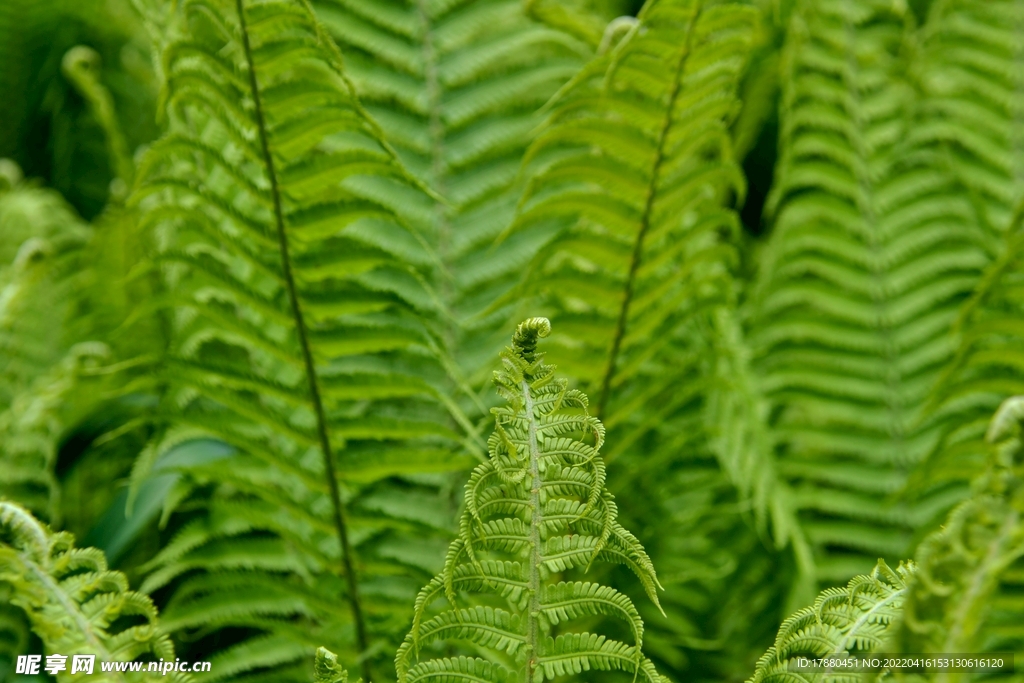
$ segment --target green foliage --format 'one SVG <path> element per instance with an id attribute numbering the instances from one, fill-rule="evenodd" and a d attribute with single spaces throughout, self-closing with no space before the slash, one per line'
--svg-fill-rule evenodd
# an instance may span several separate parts
<path id="1" fill-rule="evenodd" d="M 137 31 L 137 23 L 127 0 L 82 3 L 71 0 L 8 0 L 0 10 L 0 64 L 5 65 L 0 80 L 0 91 L 7 94 L 0 140 L 0 156 L 14 159 L 31 177 L 42 177 L 65 196 L 82 215 L 90 219 L 100 213 L 109 197 L 109 183 L 119 175 L 108 154 L 111 119 L 133 147 L 147 141 L 158 134 L 153 120 L 154 78 L 148 63 L 148 43 Z M 111 92 L 118 107 L 104 112 L 96 111 L 91 93 L 82 90 L 76 67 L 69 62 L 78 62 L 84 51 L 88 51 L 93 93 L 98 89 Z"/>
<path id="2" fill-rule="evenodd" d="M 972 220 L 972 204 L 947 173 L 938 150 L 917 144 L 907 135 L 915 128 L 913 91 L 902 77 L 906 67 L 901 55 L 908 18 L 889 2 L 851 4 L 825 1 L 800 3 L 789 30 L 780 125 L 780 156 L 769 206 L 775 226 L 762 255 L 752 301 L 755 311 L 752 338 L 763 387 L 769 397 L 780 472 L 791 488 L 782 490 L 797 510 L 803 532 L 814 550 L 815 566 L 804 570 L 803 590 L 866 570 L 872 557 L 903 558 L 911 549 L 912 533 L 949 502 L 939 495 L 910 502 L 898 494 L 914 464 L 922 461 L 938 439 L 938 427 L 921 417 L 932 386 L 953 353 L 950 327 L 986 262 L 982 231 Z"/>
<path id="3" fill-rule="evenodd" d="M 891 639 L 891 651 L 922 653 L 1015 653 L 1018 658 L 1024 650 L 1024 632 L 1020 617 L 1020 597 L 1024 584 L 1024 462 L 1021 433 L 1024 416 L 1024 397 L 1016 396 L 1005 401 L 992 419 L 987 436 L 991 449 L 989 468 L 975 482 L 973 495 L 951 512 L 944 526 L 922 542 L 917 553 L 918 570 L 908 591 L 901 623 Z M 978 680 L 983 675 L 972 672 L 949 672 L 942 680 Z M 984 676 L 985 680 L 1022 680 L 1020 671 Z"/>
<path id="4" fill-rule="evenodd" d="M 215 438 L 237 449 L 234 457 L 190 469 L 193 485 L 219 487 L 202 519 L 192 519 L 152 562 L 144 590 L 153 591 L 181 578 L 165 616 L 171 629 L 253 628 L 260 634 L 225 651 L 215 661 L 216 676 L 304 661 L 320 641 L 350 653 L 386 650 L 393 611 L 413 598 L 413 580 L 403 578 L 408 560 L 387 555 L 395 534 L 449 525 L 430 512 L 434 479 L 398 482 L 395 489 L 373 485 L 390 476 L 444 472 L 466 466 L 434 385 L 445 378 L 433 358 L 434 341 L 418 314 L 434 305 L 414 266 L 428 258 L 416 235 L 374 191 L 382 185 L 406 193 L 418 192 L 355 97 L 334 45 L 303 2 L 196 2 L 184 2 L 162 60 L 168 83 L 168 132 L 152 146 L 139 168 L 139 183 L 131 201 L 158 242 L 155 263 L 166 283 L 171 345 L 164 360 L 162 419 L 175 426 L 138 461 L 134 477 L 138 482 L 163 450 L 189 439 Z M 389 492 L 408 496 L 401 505 L 380 502 Z M 363 676 L 370 679 L 371 654 L 367 654 Z M 230 595 L 220 589 L 228 582 L 237 587 Z M 349 614 L 333 607 L 347 601 Z"/>
<path id="5" fill-rule="evenodd" d="M 374 683 L 401 677 L 457 681 L 670 679 L 697 683 L 808 677 L 790 666 L 799 654 L 896 649 L 1021 649 L 1016 401 L 999 414 L 996 457 L 984 439 L 991 415 L 1008 396 L 1024 394 L 1022 267 L 1022 4 L 1017 0 L 647 0 L 354 0 L 133 0 L 135 17 L 124 0 L 9 0 L 0 9 L 0 495 L 50 524 L 54 572 L 81 560 L 127 607 L 128 582 L 150 595 L 181 658 L 214 663 L 199 679 L 235 683 L 348 680 L 342 663 Z M 25 591 L 0 580 L 0 679 L 8 675 L 13 656 L 45 648 L 13 601 Z M 489 369 L 514 321 L 525 319 L 498 372 L 500 404 L 491 441 Z M 138 627 L 159 641 L 151 605 L 101 626 L 107 635 Z M 35 628 L 49 634 L 71 618 L 36 592 Z M 70 550 L 70 530 L 124 573 L 109 573 L 96 551 Z M 554 321 L 546 349 L 560 380 L 535 349 Z M 71 568 L 55 584 L 70 589 L 82 574 Z M 886 569 L 915 556 L 919 571 Z"/>
<path id="6" fill-rule="evenodd" d="M 728 126 L 737 109 L 736 90 L 757 13 L 738 3 L 711 4 L 678 1 L 652 4 L 614 48 L 589 63 L 555 101 L 550 116 L 525 160 L 541 165 L 530 177 L 516 222 L 517 233 L 556 223 L 557 235 L 538 255 L 528 284 L 546 298 L 560 329 L 551 346 L 562 367 L 597 395 L 598 413 L 613 427 L 628 407 L 670 391 L 679 378 L 664 367 L 686 368 L 694 315 L 710 299 L 727 297 L 731 236 L 739 229 L 737 218 L 727 205 L 744 191 L 743 179 L 731 155 Z M 654 69 L 654 63 L 671 63 L 672 69 Z M 608 405 L 613 391 L 616 404 Z"/>
<path id="7" fill-rule="evenodd" d="M 761 658 L 749 683 L 770 683 L 774 681 L 860 681 L 862 675 L 845 671 L 800 672 L 794 668 L 800 658 L 836 657 L 848 654 L 857 656 L 879 651 L 901 614 L 908 590 L 907 582 L 915 573 L 914 565 L 900 565 L 895 572 L 881 560 L 870 574 L 858 576 L 850 580 L 845 588 L 829 588 L 822 592 L 811 606 L 799 610 L 784 621 L 774 644 Z"/>
<path id="8" fill-rule="evenodd" d="M 96 654 L 95 680 L 118 682 L 140 680 L 156 680 L 159 676 L 101 672 L 99 662 L 131 661 L 144 654 L 171 661 L 175 659 L 173 646 L 159 628 L 156 610 L 151 600 L 142 594 L 130 590 L 123 574 L 108 569 L 102 553 L 94 548 L 77 549 L 68 533 L 50 533 L 21 506 L 0 501 L 0 584 L 10 589 L 9 601 L 24 610 L 48 651 L 65 655 Z M 66 670 L 57 680 L 71 680 Z M 187 680 L 176 672 L 170 680 Z M 123 624 L 126 618 L 138 623 Z"/>
<path id="9" fill-rule="evenodd" d="M 315 683 L 347 683 L 348 679 L 348 672 L 338 664 L 337 655 L 322 647 L 319 647 L 316 653 L 314 668 L 314 679 Z"/>
<path id="10" fill-rule="evenodd" d="M 991 414 L 1005 397 L 1024 392 L 1023 366 L 1016 350 L 1021 334 L 1014 321 L 1020 314 L 1020 225 L 1024 194 L 1024 168 L 1021 164 L 1020 96 L 1021 60 L 1013 35 L 1024 19 L 1020 7 L 1012 3 L 937 2 L 924 29 L 919 72 L 929 122 L 916 135 L 943 148 L 949 167 L 969 192 L 980 223 L 990 235 L 991 262 L 956 324 L 959 344 L 957 357 L 933 396 L 933 405 L 946 426 L 945 441 L 919 478 L 933 485 L 968 482 L 988 460 L 984 434 Z"/>
<path id="11" fill-rule="evenodd" d="M 585 671 L 623 671 L 649 683 L 662 682 L 653 664 L 642 655 L 643 622 L 628 596 L 598 583 L 564 579 L 567 571 L 589 568 L 596 560 L 624 564 L 636 574 L 654 603 L 659 585 L 652 563 L 637 539 L 617 522 L 615 502 L 605 486 L 605 466 L 599 452 L 604 442 L 604 426 L 587 412 L 587 396 L 554 376 L 554 368 L 544 363 L 537 341 L 549 335 L 552 327 L 546 318 L 532 318 L 520 323 L 493 379 L 507 405 L 491 409 L 496 419 L 495 430 L 488 441 L 489 460 L 475 468 L 466 486 L 465 506 L 456 540 L 449 546 L 443 570 L 417 595 L 413 627 L 395 657 L 400 683 L 459 679 L 493 683 L 516 679 L 535 683 Z M 601 614 L 623 621 L 630 636 L 626 643 L 592 632 L 568 630 L 567 624 Z M 436 642 L 466 642 L 498 655 L 499 662 L 466 656 L 420 657 L 420 653 Z M 445 598 L 446 608 L 429 617 L 431 604 Z M 467 594 L 480 594 L 492 598 L 469 603 Z M 522 668 L 522 675 L 514 675 L 511 664 Z"/>
<path id="12" fill-rule="evenodd" d="M 1024 134 L 1021 130 L 1020 112 L 1024 102 L 1024 56 L 1019 48 L 1019 34 L 1024 26 L 1024 11 L 1018 3 L 1010 1 L 949 0 L 934 3 L 922 34 L 918 77 L 925 95 L 926 125 L 915 134 L 928 142 L 939 143 L 950 156 L 947 162 L 959 181 L 969 188 L 978 206 L 983 225 L 996 232 L 1006 232 L 1014 208 L 1024 197 Z"/>
<path id="13" fill-rule="evenodd" d="M 735 307 L 739 286 L 735 278 L 741 227 L 734 207 L 746 190 L 729 131 L 741 106 L 737 97 L 748 54 L 757 40 L 760 19 L 754 7 L 742 3 L 673 1 L 648 4 L 635 23 L 609 27 L 608 45 L 550 104 L 548 119 L 526 157 L 528 180 L 513 233 L 555 231 L 524 276 L 530 306 L 550 316 L 558 328 L 549 345 L 559 368 L 596 396 L 597 410 L 612 436 L 608 459 L 622 470 L 614 480 L 625 513 L 643 526 L 645 543 L 664 549 L 667 621 L 651 614 L 652 655 L 679 667 L 698 649 L 729 647 L 751 623 L 722 615 L 719 602 L 733 585 L 745 595 L 734 599 L 772 611 L 770 564 L 738 560 L 761 543 L 747 521 L 733 511 L 746 497 L 763 498 L 777 483 L 763 457 L 763 417 Z M 737 666 L 735 656 L 715 653 L 715 668 Z M 776 528 L 785 529 L 785 509 L 772 510 Z"/>
<path id="14" fill-rule="evenodd" d="M 442 197 L 402 196 L 402 211 L 433 246 L 437 256 L 430 276 L 448 316 L 439 324 L 443 340 L 474 385 L 486 383 L 488 366 L 504 340 L 506 315 L 487 310 L 514 283 L 519 270 L 537 249 L 536 240 L 512 239 L 495 248 L 494 241 L 510 222 L 518 194 L 515 182 L 523 153 L 539 122 L 537 111 L 579 68 L 592 50 L 584 41 L 528 18 L 522 0 L 315 0 L 316 10 L 345 55 L 347 70 L 370 114 L 375 118 L 410 170 Z"/>

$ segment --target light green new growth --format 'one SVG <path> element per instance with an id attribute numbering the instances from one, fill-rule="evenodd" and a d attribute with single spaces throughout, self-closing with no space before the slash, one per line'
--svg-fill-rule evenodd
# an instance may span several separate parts
<path id="1" fill-rule="evenodd" d="M 72 536 L 66 532 L 52 533 L 23 508 L 10 502 L 0 502 L 0 584 L 9 587 L 11 602 L 25 611 L 35 631 L 41 638 L 48 652 L 67 655 L 68 669 L 57 677 L 61 681 L 70 680 L 71 656 L 77 654 L 96 654 L 93 676 L 88 679 L 97 683 L 120 683 L 151 680 L 187 680 L 181 673 L 164 679 L 160 674 L 101 672 L 100 662 L 130 661 L 144 655 L 174 662 L 175 656 L 171 642 L 158 626 L 156 608 L 148 597 L 128 589 L 127 579 L 122 573 L 109 570 L 102 552 L 94 548 L 74 548 Z M 124 619 L 130 620 L 131 625 L 123 626 Z"/>
<path id="2" fill-rule="evenodd" d="M 314 664 L 314 683 L 348 683 L 348 671 L 339 665 L 336 654 L 325 648 L 321 647 L 317 649 Z M 362 679 L 358 679 L 357 683 L 362 683 Z"/>
<path id="3" fill-rule="evenodd" d="M 753 676 L 747 683 L 790 683 L 797 681 L 820 683 L 854 683 L 861 680 L 861 674 L 842 670 L 794 672 L 793 668 L 799 658 L 816 658 L 848 654 L 866 654 L 877 650 L 884 643 L 893 624 L 898 618 L 907 590 L 907 580 L 915 572 L 912 564 L 900 565 L 895 572 L 880 560 L 871 574 L 854 577 L 845 588 L 829 588 L 820 593 L 813 605 L 799 610 L 784 621 L 780 628 L 774 645 L 759 659 Z"/>
<path id="4" fill-rule="evenodd" d="M 606 433 L 600 421 L 587 413 L 588 397 L 554 376 L 554 367 L 545 364 L 536 344 L 552 330 L 547 318 L 531 318 L 518 326 L 510 346 L 501 353 L 502 369 L 494 373 L 494 383 L 507 405 L 492 409 L 497 424 L 488 442 L 490 459 L 473 471 L 466 486 L 465 505 L 457 539 L 450 545 L 443 570 L 418 594 L 412 628 L 395 657 L 400 683 L 460 680 L 493 683 L 518 680 L 533 683 L 591 670 L 621 670 L 648 683 L 663 681 L 652 663 L 642 655 L 643 623 L 629 598 L 608 586 L 568 578 L 574 569 L 587 569 L 597 560 L 623 564 L 637 575 L 653 602 L 660 585 L 650 560 L 637 539 L 616 521 L 617 508 L 605 485 L 605 466 L 599 454 Z M 572 621 L 597 614 L 622 620 L 632 634 L 631 643 L 620 642 L 595 633 L 571 631 Z M 469 656 L 432 657 L 430 645 L 438 641 L 470 643 L 495 653 L 496 662 Z M 448 603 L 439 613 L 428 616 L 432 604 L 442 598 Z M 469 593 L 490 597 L 470 602 Z"/>

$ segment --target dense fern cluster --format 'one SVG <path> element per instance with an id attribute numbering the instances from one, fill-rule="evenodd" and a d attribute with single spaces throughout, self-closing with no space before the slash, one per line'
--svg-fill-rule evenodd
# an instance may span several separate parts
<path id="1" fill-rule="evenodd" d="M 0 495 L 0 681 L 13 678 L 18 655 L 94 653 L 102 658 L 211 660 L 199 682 L 343 682 L 356 670 L 365 682 L 501 683 L 558 680 L 728 681 L 861 680 L 874 675 L 798 670 L 800 657 L 887 652 L 1015 652 L 1024 658 L 1020 466 L 1024 341 L 1024 5 L 1018 0 L 110 0 L 89 3 L 13 0 L 0 4 Z M 964 673 L 1017 682 L 1019 673 Z"/>

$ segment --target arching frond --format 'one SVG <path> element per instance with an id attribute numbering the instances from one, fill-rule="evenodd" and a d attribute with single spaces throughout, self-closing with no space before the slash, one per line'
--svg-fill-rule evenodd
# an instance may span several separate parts
<path id="1" fill-rule="evenodd" d="M 428 576 L 442 557 L 445 525 L 422 508 L 446 509 L 429 474 L 463 468 L 468 463 L 436 387 L 446 379 L 433 354 L 436 344 L 419 317 L 436 306 L 417 268 L 431 260 L 418 235 L 374 191 L 380 184 L 409 196 L 419 191 L 356 98 L 334 43 L 301 0 L 191 0 L 184 2 L 163 56 L 169 130 L 146 154 L 132 201 L 159 245 L 155 261 L 166 281 L 172 326 L 163 414 L 176 425 L 167 438 L 213 438 L 233 446 L 236 456 L 188 469 L 192 481 L 213 486 L 204 519 L 193 520 L 153 562 L 146 590 L 180 581 L 166 618 L 180 629 L 254 628 L 263 633 L 221 653 L 214 668 L 226 676 L 266 667 L 286 680 L 302 677 L 316 645 L 324 643 L 356 659 L 363 652 L 364 678 L 371 679 L 371 642 L 389 636 L 389 620 L 406 610 L 415 589 L 404 557 L 394 555 L 395 538 L 421 537 Z M 250 589 L 227 596 L 219 590 L 219 571 L 231 572 Z M 280 592 L 261 591 L 263 573 L 280 581 Z M 385 490 L 401 502 L 382 510 Z M 136 469 L 136 480 L 154 460 L 146 456 Z M 199 617 L 207 608 L 216 618 Z"/>
<path id="2" fill-rule="evenodd" d="M 746 189 L 734 152 L 731 126 L 740 108 L 738 93 L 750 52 L 759 39 L 760 16 L 754 6 L 736 2 L 672 1 L 647 4 L 635 21 L 609 26 L 604 48 L 550 105 L 548 119 L 526 158 L 527 185 L 513 233 L 553 231 L 555 235 L 536 258 L 523 287 L 531 302 L 556 321 L 550 357 L 594 396 L 598 411 L 613 437 L 606 454 L 621 470 L 617 484 L 624 513 L 643 526 L 645 537 L 667 564 L 665 603 L 671 619 L 650 618 L 654 636 L 650 652 L 659 661 L 683 671 L 689 656 L 729 668 L 735 659 L 727 648 L 741 640 L 735 631 L 753 625 L 718 618 L 716 606 L 735 585 L 756 591 L 751 603 L 772 612 L 776 585 L 765 577 L 771 561 L 743 564 L 731 553 L 762 544 L 739 511 L 749 497 L 760 500 L 777 482 L 766 446 L 762 405 L 735 309 L 740 287 L 735 276 L 740 225 L 733 206 Z M 786 534 L 785 509 L 771 511 L 774 526 Z M 725 478 L 715 471 L 715 455 L 726 469 Z"/>
<path id="3" fill-rule="evenodd" d="M 600 453 L 605 433 L 602 423 L 587 413 L 587 396 L 558 379 L 537 348 L 539 340 L 551 332 L 549 320 L 534 317 L 518 325 L 510 347 L 501 354 L 502 367 L 494 376 L 498 392 L 508 404 L 492 409 L 497 423 L 488 443 L 490 459 L 475 469 L 466 488 L 466 505 L 457 539 L 450 545 L 444 568 L 418 595 L 412 629 L 395 657 L 400 682 L 429 678 L 452 680 L 459 677 L 496 683 L 511 678 L 534 683 L 588 670 L 621 671 L 650 683 L 663 680 L 642 653 L 643 623 L 628 597 L 604 585 L 568 579 L 563 573 L 588 568 L 597 560 L 625 565 L 634 572 L 655 604 L 660 585 L 649 558 L 635 537 L 616 521 L 616 506 L 604 483 L 605 471 Z M 573 631 L 571 624 L 588 615 L 607 615 L 623 622 L 631 638 L 626 643 L 594 633 Z M 444 659 L 432 656 L 434 642 L 471 644 L 495 656 L 495 663 L 465 658 Z M 446 604 L 436 613 L 431 606 L 442 599 Z"/>
<path id="4" fill-rule="evenodd" d="M 513 234 L 555 228 L 556 236 L 538 256 L 527 286 L 544 296 L 560 331 L 552 341 L 552 353 L 566 373 L 581 380 L 596 396 L 598 413 L 613 428 L 636 406 L 679 384 L 680 372 L 694 365 L 685 358 L 692 345 L 694 311 L 729 296 L 730 236 L 738 229 L 738 218 L 728 207 L 744 190 L 742 175 L 731 156 L 728 126 L 737 108 L 736 91 L 757 16 L 753 8 L 741 4 L 678 1 L 650 3 L 633 29 L 611 50 L 591 62 L 560 95 L 526 160 L 534 165 Z"/>
<path id="5" fill-rule="evenodd" d="M 932 497 L 911 504 L 896 495 L 914 464 L 921 461 L 938 440 L 938 426 L 922 420 L 922 408 L 931 386 L 952 354 L 950 327 L 986 262 L 982 233 L 973 221 L 971 203 L 945 171 L 937 151 L 908 139 L 915 125 L 913 91 L 902 78 L 906 67 L 899 57 L 908 18 L 889 2 L 852 3 L 827 1 L 802 3 L 795 12 L 788 39 L 776 184 L 770 201 L 774 230 L 761 257 L 752 324 L 756 366 L 763 376 L 779 447 L 779 472 L 789 485 L 802 530 L 815 552 L 813 579 L 838 582 L 867 569 L 874 557 L 897 559 L 910 552 L 911 534 L 947 502 Z"/>
<path id="6" fill-rule="evenodd" d="M 846 587 L 825 589 L 816 599 L 813 605 L 799 610 L 784 621 L 779 630 L 775 643 L 761 658 L 749 683 L 765 683 L 802 681 L 821 682 L 851 682 L 863 680 L 863 673 L 838 669 L 798 670 L 801 658 L 812 660 L 824 657 L 841 657 L 847 654 L 862 655 L 880 651 L 900 616 L 908 590 L 907 583 L 914 573 L 913 565 L 900 565 L 895 572 L 880 560 L 871 574 L 858 576 L 850 580 Z"/>
<path id="7" fill-rule="evenodd" d="M 368 110 L 379 123 L 409 169 L 444 199 L 392 194 L 398 209 L 420 228 L 438 255 L 431 275 L 449 317 L 440 323 L 445 344 L 474 385 L 485 386 L 491 357 L 502 347 L 507 312 L 487 310 L 514 282 L 519 270 L 536 251 L 537 240 L 513 239 L 495 248 L 494 240 L 511 221 L 516 199 L 515 182 L 521 159 L 539 121 L 536 112 L 579 68 L 592 50 L 584 41 L 529 18 L 523 0 L 458 0 L 438 3 L 427 0 L 315 0 L 317 12 L 345 54 L 348 73 Z"/>
<path id="8" fill-rule="evenodd" d="M 101 672 L 101 662 L 130 661 L 145 655 L 163 660 L 175 661 L 174 648 L 159 627 L 156 609 L 148 597 L 129 590 L 124 574 L 108 569 L 102 553 L 94 548 L 76 549 L 69 534 L 49 532 L 22 507 L 8 502 L 0 502 L 0 583 L 10 588 L 10 602 L 24 610 L 49 652 L 69 656 L 79 654 L 96 655 L 93 676 L 95 680 L 113 683 L 163 679 L 158 673 Z M 173 673 L 169 680 L 188 680 L 183 674 Z"/>
<path id="9" fill-rule="evenodd" d="M 1024 9 L 1018 3 L 958 0 L 936 3 L 923 30 L 921 53 L 916 67 L 925 96 L 923 123 L 916 136 L 944 150 L 946 163 L 970 193 L 979 221 L 991 235 L 992 262 L 960 315 L 957 327 L 959 352 L 929 401 L 947 429 L 937 453 L 918 474 L 920 487 L 956 484 L 962 490 L 988 459 L 984 435 L 990 416 L 1005 398 L 1024 392 L 1024 362 L 1016 351 L 1021 334 L 1014 327 L 1020 312 L 1020 224 L 1024 195 L 1024 136 L 1021 132 L 1022 90 L 1024 57 L 1016 37 L 1024 23 Z"/>

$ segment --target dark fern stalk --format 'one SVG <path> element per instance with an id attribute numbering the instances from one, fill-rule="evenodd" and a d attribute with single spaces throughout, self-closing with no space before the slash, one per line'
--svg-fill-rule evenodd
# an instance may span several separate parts
<path id="1" fill-rule="evenodd" d="M 332 448 L 317 375 L 308 336 L 307 325 L 297 293 L 281 200 L 281 190 L 269 141 L 266 121 L 264 117 L 256 64 L 253 58 L 249 32 L 247 28 L 243 0 L 235 0 L 240 31 L 246 62 L 260 144 L 270 188 L 273 205 L 274 222 L 281 256 L 281 268 L 304 365 L 309 394 L 316 420 L 316 430 L 330 493 L 334 521 L 341 548 L 342 571 L 346 582 L 360 651 L 366 653 L 368 646 L 366 627 L 359 598 L 345 509 L 342 504 L 334 464 L 334 452 Z M 367 682 L 371 679 L 367 663 L 363 663 Z"/>
<path id="2" fill-rule="evenodd" d="M 600 421 L 587 413 L 587 397 L 554 376 L 554 367 L 545 364 L 536 344 L 552 330 L 547 318 L 532 318 L 519 325 L 508 348 L 501 354 L 502 368 L 494 374 L 495 385 L 507 405 L 492 409 L 497 423 L 488 443 L 490 460 L 474 470 L 466 486 L 465 507 L 457 539 L 450 545 L 444 568 L 417 596 L 412 629 L 397 653 L 396 664 L 400 683 L 458 678 L 491 683 L 516 680 L 533 683 L 590 670 L 623 671 L 648 683 L 663 681 L 652 663 L 642 655 L 643 624 L 629 597 L 599 583 L 563 579 L 564 573 L 587 568 L 597 560 L 626 565 L 635 573 L 656 605 L 659 584 L 649 557 L 634 536 L 616 521 L 617 508 L 605 485 L 605 467 L 599 453 L 606 433 Z M 571 631 L 572 621 L 597 614 L 622 620 L 632 633 L 633 643 L 620 642 L 595 633 Z M 494 652 L 494 662 L 470 656 L 429 657 L 425 652 L 435 641 L 471 644 Z M 431 607 L 439 599 L 447 602 L 433 617 Z M 492 596 L 474 604 L 469 595 Z"/>

